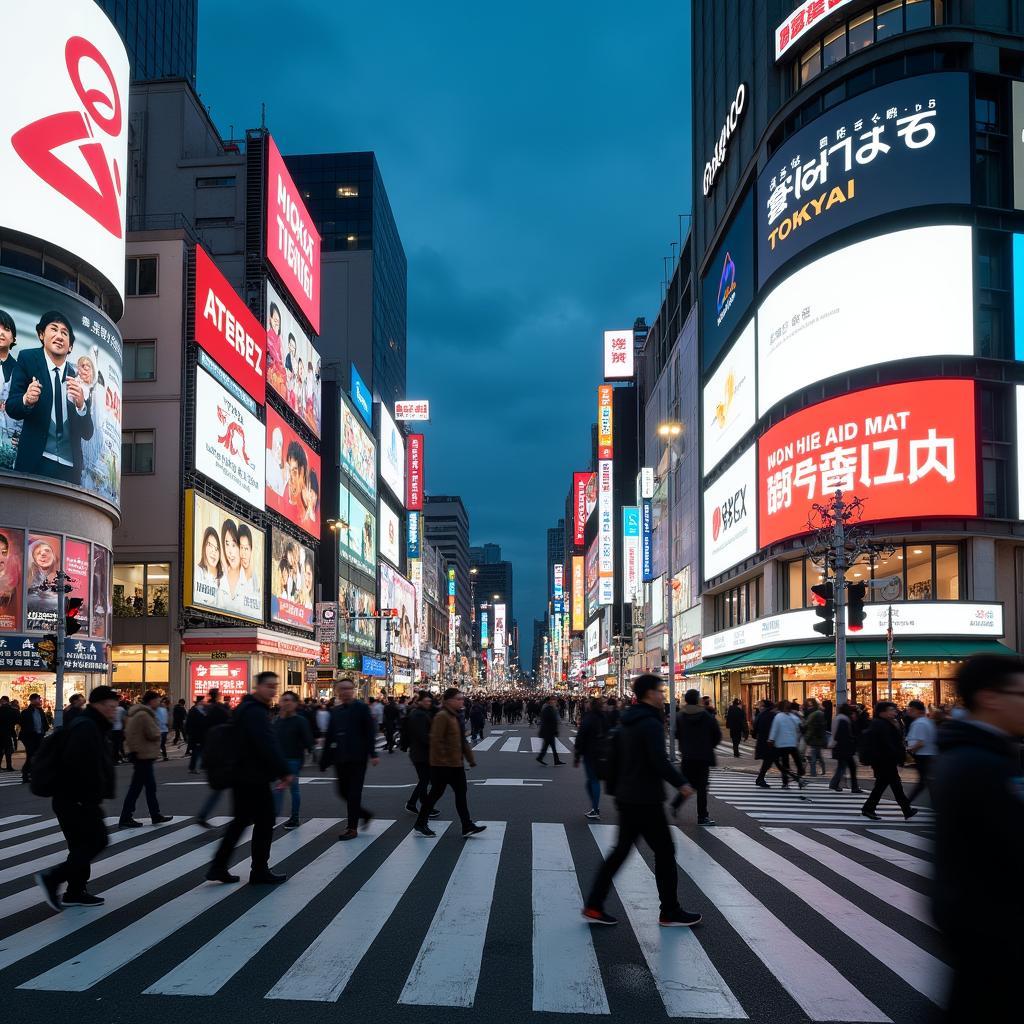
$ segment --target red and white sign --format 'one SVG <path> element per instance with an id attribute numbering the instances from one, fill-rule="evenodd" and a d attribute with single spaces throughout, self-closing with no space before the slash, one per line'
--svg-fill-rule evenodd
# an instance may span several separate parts
<path id="1" fill-rule="evenodd" d="M 321 238 L 273 139 L 267 138 L 267 222 L 266 253 L 268 262 L 275 271 L 316 334 L 320 333 Z"/>
<path id="2" fill-rule="evenodd" d="M 575 472 L 573 476 L 574 504 L 573 542 L 575 547 L 582 547 L 585 542 L 585 526 L 592 508 L 588 503 L 587 491 L 594 474 L 587 472 Z"/>
<path id="3" fill-rule="evenodd" d="M 604 331 L 604 376 L 606 380 L 632 379 L 634 375 L 634 332 L 630 330 Z"/>
<path id="4" fill-rule="evenodd" d="M 407 439 L 406 509 L 413 511 L 421 511 L 423 506 L 423 480 L 424 434 L 411 434 Z"/>
<path id="5" fill-rule="evenodd" d="M 864 499 L 864 523 L 907 518 L 964 517 L 978 515 L 977 446 L 975 426 L 975 389 L 972 380 L 940 379 L 876 387 L 836 398 L 797 412 L 766 432 L 758 442 L 759 547 L 808 531 L 807 521 L 813 503 L 826 501 L 837 489 Z"/>
<path id="6" fill-rule="evenodd" d="M 5 80 L 19 87 L 9 91 L 0 113 L 0 225 L 44 240 L 77 256 L 99 272 L 123 300 L 125 281 L 125 207 L 127 187 L 127 147 L 129 64 L 125 47 L 111 22 L 97 4 L 75 0 L 40 0 L 29 5 L 6 6 L 3 24 Z"/>
<path id="7" fill-rule="evenodd" d="M 609 384 L 603 384 L 598 387 L 599 396 L 598 411 L 598 460 L 609 460 L 613 458 L 613 400 L 614 388 Z"/>
<path id="8" fill-rule="evenodd" d="M 253 399 L 262 404 L 265 400 L 265 369 L 266 331 L 204 250 L 197 244 L 195 254 L 196 291 L 194 331 L 196 341 Z"/>
<path id="9" fill-rule="evenodd" d="M 265 495 L 267 508 L 274 510 L 317 539 L 320 534 L 320 512 L 322 477 L 320 456 L 309 447 L 273 408 L 267 407 L 265 467 Z"/>
<path id="10" fill-rule="evenodd" d="M 249 662 L 245 660 L 214 661 L 210 660 L 191 660 L 189 669 L 191 698 L 194 702 L 199 697 L 205 698 L 211 689 L 218 689 L 222 699 L 230 698 L 233 705 L 249 692 Z"/>
<path id="11" fill-rule="evenodd" d="M 395 402 L 395 421 L 428 421 L 430 417 L 429 400 L 405 400 Z"/>
<path id="12" fill-rule="evenodd" d="M 824 23 L 828 16 L 835 11 L 848 5 L 852 0 L 805 0 L 775 29 L 775 60 L 779 61 L 796 43 Z"/>

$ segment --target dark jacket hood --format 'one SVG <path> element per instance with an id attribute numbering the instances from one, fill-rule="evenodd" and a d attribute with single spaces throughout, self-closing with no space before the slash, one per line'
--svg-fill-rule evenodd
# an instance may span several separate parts
<path id="1" fill-rule="evenodd" d="M 653 716 L 660 721 L 663 716 L 658 710 L 647 704 L 643 703 L 638 703 L 628 707 L 622 714 L 620 721 L 623 726 L 628 726 L 637 724 L 645 719 Z"/>
<path id="2" fill-rule="evenodd" d="M 679 713 L 683 715 L 694 716 L 702 714 L 710 714 L 707 708 L 698 704 L 696 705 L 684 704 Z"/>
<path id="3" fill-rule="evenodd" d="M 938 729 L 937 744 L 941 752 L 970 747 L 987 750 L 1000 756 L 1012 754 L 1016 747 L 1016 743 L 1011 736 L 997 734 L 984 727 L 973 723 L 969 720 L 955 719 L 945 723 Z"/>

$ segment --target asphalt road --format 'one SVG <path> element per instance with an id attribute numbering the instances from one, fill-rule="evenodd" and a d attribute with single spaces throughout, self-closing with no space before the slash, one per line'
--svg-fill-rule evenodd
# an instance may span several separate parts
<path id="1" fill-rule="evenodd" d="M 605 800 L 601 823 L 586 821 L 582 770 L 536 763 L 528 729 L 490 731 L 471 774 L 470 811 L 489 831 L 463 841 L 449 794 L 440 805 L 448 830 L 435 841 L 411 835 L 412 819 L 403 808 L 414 775 L 405 754 L 386 755 L 369 774 L 366 802 L 378 817 L 373 828 L 351 843 L 337 843 L 342 809 L 330 780 L 311 767 L 304 770 L 302 827 L 293 833 L 277 828 L 272 860 L 292 877 L 278 889 L 205 884 L 202 873 L 219 832 L 203 832 L 192 819 L 206 790 L 178 755 L 157 767 L 162 811 L 179 817 L 168 826 L 118 833 L 95 868 L 92 890 L 107 897 L 106 907 L 54 913 L 36 897 L 31 872 L 62 857 L 63 844 L 47 802 L 34 797 L 14 777 L 0 773 L 0 997 L 7 1018 L 28 1024 L 73 1016 L 79 1024 L 239 1020 L 299 1024 L 339 1010 L 346 1019 L 447 1024 L 454 1018 L 472 1021 L 607 1015 L 630 1021 L 698 1018 L 795 1024 L 809 1020 L 920 1022 L 941 998 L 944 970 L 938 935 L 928 923 L 927 891 L 931 860 L 927 812 L 908 826 L 883 803 L 884 824 L 859 819 L 855 795 L 830 795 L 819 778 L 804 792 L 754 789 L 751 759 L 724 752 L 712 783 L 714 828 L 697 827 L 691 801 L 675 820 L 682 904 L 705 915 L 698 929 L 659 929 L 650 857 L 626 863 L 606 908 L 621 919 L 615 928 L 587 928 L 577 913 L 601 860 L 600 846 L 614 841 L 615 809 Z M 119 791 L 126 789 L 130 767 L 118 768 Z M 228 814 L 227 799 L 213 814 Z"/>

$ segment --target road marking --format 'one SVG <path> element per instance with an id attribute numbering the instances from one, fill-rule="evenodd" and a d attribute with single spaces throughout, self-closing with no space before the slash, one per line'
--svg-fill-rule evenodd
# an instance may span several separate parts
<path id="1" fill-rule="evenodd" d="M 818 828 L 819 832 L 863 852 L 876 856 L 893 866 L 929 879 L 933 876 L 933 867 L 931 863 L 908 853 L 894 849 L 867 837 L 841 829 L 828 829 Z"/>
<path id="2" fill-rule="evenodd" d="M 484 738 L 472 748 L 476 751 L 487 751 L 497 743 L 500 737 L 496 733 Z"/>
<path id="3" fill-rule="evenodd" d="M 505 740 L 501 748 L 501 752 L 518 752 L 519 742 L 519 736 L 515 736 Z"/>
<path id="4" fill-rule="evenodd" d="M 39 815 L 25 814 L 21 814 L 19 815 L 13 815 L 6 817 L 0 819 L 0 825 L 6 825 L 39 817 Z M 3 835 L 7 835 L 9 833 L 3 833 Z M 50 819 L 51 821 L 55 821 L 55 819 Z M 0 839 L 4 836 L 0 835 Z"/>
<path id="5" fill-rule="evenodd" d="M 859 945 L 902 980 L 938 1005 L 942 1005 L 948 986 L 949 969 L 942 962 L 831 889 L 800 868 L 734 828 L 715 829 L 715 835 L 735 852 L 804 902 L 848 938 Z"/>
<path id="6" fill-rule="evenodd" d="M 480 780 L 470 780 L 470 784 L 475 786 L 506 787 L 538 787 L 551 780 L 531 779 L 511 779 L 507 778 L 493 779 L 489 779 Z"/>
<path id="7" fill-rule="evenodd" d="M 669 1017 L 686 1017 L 746 1019 L 747 1015 L 712 963 L 691 928 L 661 928 L 658 923 L 659 905 L 653 873 L 634 848 L 615 877 L 614 885 L 642 950 Z M 607 858 L 615 844 L 617 829 L 609 825 L 591 825 L 590 829 L 603 855 Z"/>
<path id="8" fill-rule="evenodd" d="M 0 844 L 5 844 L 8 839 L 50 829 L 59 829 L 59 822 L 54 818 L 17 827 L 0 833 Z M 0 846 L 0 858 L 6 858 L 7 854 L 4 849 Z M 58 832 L 58 838 L 62 838 L 62 833 Z M 110 819 L 115 821 L 118 819 Z"/>
<path id="9" fill-rule="evenodd" d="M 933 841 L 924 836 L 913 833 L 898 833 L 892 832 L 887 828 L 874 828 L 867 830 L 885 839 L 931 853 L 935 847 Z"/>
<path id="10" fill-rule="evenodd" d="M 433 850 L 437 848 L 438 840 L 427 839 L 410 832 L 372 876 L 267 993 L 266 998 L 333 1002 L 339 998 L 355 970 Z M 431 825 L 441 838 L 452 823 L 437 821 Z"/>
<path id="11" fill-rule="evenodd" d="M 0 861 L 6 861 L 29 852 L 59 843 L 63 844 L 65 840 L 62 832 L 58 831 L 44 836 L 40 836 L 28 841 L 5 848 L 0 848 Z M 117 823 L 118 817 L 109 817 L 104 819 L 104 826 L 109 827 Z"/>
<path id="12" fill-rule="evenodd" d="M 606 1014 L 610 1012 L 590 929 L 580 916 L 583 901 L 564 826 L 560 824 L 532 823 L 533 1010 L 552 1013 Z"/>

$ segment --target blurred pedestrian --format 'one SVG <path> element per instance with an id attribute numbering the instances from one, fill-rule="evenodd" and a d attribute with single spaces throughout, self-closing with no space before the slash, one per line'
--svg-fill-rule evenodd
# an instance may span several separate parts
<path id="1" fill-rule="evenodd" d="M 906 738 L 907 749 L 912 754 L 914 766 L 918 773 L 918 781 L 907 797 L 911 805 L 925 791 L 931 792 L 932 766 L 938 751 L 935 723 L 930 720 L 925 704 L 918 700 L 913 700 L 908 703 L 905 714 L 910 723 Z"/>
<path id="2" fill-rule="evenodd" d="M 22 768 L 22 783 L 28 783 L 31 777 L 32 759 L 39 747 L 47 731 L 46 719 L 43 711 L 41 694 L 33 693 L 29 696 L 27 706 L 21 711 L 19 719 L 19 738 L 24 748 L 25 758 Z"/>
<path id="3" fill-rule="evenodd" d="M 888 787 L 907 821 L 919 811 L 911 807 L 903 788 L 898 768 L 905 763 L 906 753 L 902 733 L 897 721 L 898 707 L 890 701 L 881 701 L 876 704 L 874 719 L 858 744 L 858 756 L 871 767 L 875 780 L 874 785 L 860 812 L 863 816 L 876 821 L 883 819 L 875 812 L 884 790 Z"/>
<path id="4" fill-rule="evenodd" d="M 157 721 L 160 728 L 160 753 L 164 761 L 169 760 L 166 747 L 169 729 L 170 701 L 166 696 L 161 698 L 159 703 L 155 710 Z"/>
<path id="5" fill-rule="evenodd" d="M 365 828 L 374 815 L 361 804 L 367 764 L 377 765 L 376 744 L 377 729 L 369 707 L 356 697 L 354 681 L 349 676 L 339 680 L 336 691 L 338 701 L 332 710 L 320 761 L 321 771 L 333 765 L 335 769 L 338 791 L 347 806 L 347 827 L 338 837 L 344 842 L 357 837 L 360 818 Z"/>
<path id="6" fill-rule="evenodd" d="M 746 712 L 739 698 L 734 698 L 727 711 L 725 723 L 732 743 L 734 758 L 740 758 L 739 746 L 741 741 L 747 739 L 748 729 Z"/>
<path id="7" fill-rule="evenodd" d="M 279 711 L 272 727 L 285 759 L 290 777 L 290 816 L 284 825 L 285 829 L 297 828 L 300 823 L 299 815 L 301 806 L 300 777 L 306 754 L 313 750 L 313 737 L 307 717 L 299 711 L 299 695 L 292 691 L 286 691 L 279 697 Z M 284 788 L 274 789 L 275 816 L 282 812 Z"/>
<path id="8" fill-rule="evenodd" d="M 712 826 L 716 823 L 708 816 L 708 791 L 710 776 L 710 768 L 716 764 L 715 749 L 722 739 L 721 731 L 716 717 L 706 704 L 699 703 L 700 695 L 696 689 L 690 689 L 684 693 L 684 703 L 676 723 L 676 736 L 679 746 L 682 773 L 696 792 L 698 824 Z"/>
<path id="9" fill-rule="evenodd" d="M 826 774 L 826 767 L 822 751 L 826 745 L 826 721 L 825 716 L 816 699 L 812 697 L 805 702 L 802 733 L 807 750 L 807 758 L 808 772 L 812 777 L 817 775 L 819 765 L 822 777 Z"/>
<path id="10" fill-rule="evenodd" d="M 848 773 L 850 777 L 851 793 L 857 794 L 864 792 L 859 786 L 857 775 L 856 753 L 857 749 L 857 739 L 855 723 L 858 713 L 856 707 L 847 702 L 839 707 L 832 721 L 832 733 L 831 746 L 833 758 L 836 762 L 836 768 L 828 787 L 837 792 L 841 792 L 844 774 Z"/>
<path id="11" fill-rule="evenodd" d="M 542 742 L 541 749 L 536 759 L 541 765 L 547 765 L 544 759 L 546 751 L 550 748 L 553 756 L 553 764 L 560 765 L 565 763 L 559 758 L 556 743 L 556 739 L 559 733 L 559 716 L 554 695 L 549 695 L 541 708 L 538 735 Z"/>
<path id="12" fill-rule="evenodd" d="M 119 828 L 140 828 L 143 824 L 133 818 L 138 797 L 144 789 L 149 813 L 154 825 L 169 821 L 170 817 L 161 814 L 158 800 L 154 766 L 160 754 L 161 731 L 156 712 L 160 702 L 160 694 L 151 690 L 144 694 L 139 703 L 131 706 L 125 718 L 124 741 L 128 759 L 133 767 L 131 782 L 122 805 L 119 822 Z"/>
<path id="13" fill-rule="evenodd" d="M 598 761 L 609 732 L 601 700 L 597 698 L 591 698 L 581 720 L 575 740 L 574 749 L 574 766 L 578 768 L 582 760 L 585 773 L 585 783 L 591 806 L 584 816 L 590 819 L 599 820 L 600 814 L 601 781 L 598 774 Z"/>

